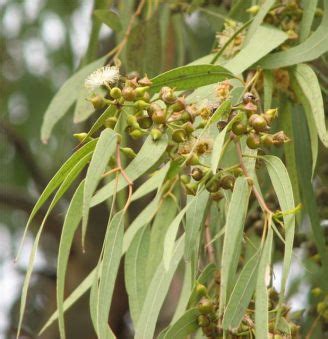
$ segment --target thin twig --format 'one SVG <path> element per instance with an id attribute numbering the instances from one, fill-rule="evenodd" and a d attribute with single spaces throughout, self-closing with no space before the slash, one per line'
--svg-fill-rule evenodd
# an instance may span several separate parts
<path id="1" fill-rule="evenodd" d="M 305 338 L 306 339 L 311 339 L 312 335 L 312 334 L 314 330 L 317 325 L 318 322 L 320 318 L 320 315 L 318 315 L 312 324 Z"/>
<path id="2" fill-rule="evenodd" d="M 209 225 L 210 221 L 210 216 L 208 215 L 205 222 L 205 235 L 206 243 L 205 247 L 207 250 L 208 255 L 209 259 L 209 262 L 214 263 L 215 263 L 215 251 L 213 246 L 211 234 Z"/>

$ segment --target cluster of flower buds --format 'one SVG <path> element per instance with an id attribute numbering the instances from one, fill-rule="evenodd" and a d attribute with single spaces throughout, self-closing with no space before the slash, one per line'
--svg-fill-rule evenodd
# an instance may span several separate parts
<path id="1" fill-rule="evenodd" d="M 312 295 L 320 300 L 317 304 L 316 310 L 318 314 L 319 315 L 320 315 L 325 323 L 328 323 L 328 294 L 325 294 L 323 290 L 322 289 L 317 287 L 317 288 L 312 289 Z"/>
<path id="2" fill-rule="evenodd" d="M 243 98 L 243 103 L 237 108 L 241 111 L 245 113 L 243 117 L 232 125 L 232 132 L 237 136 L 247 135 L 246 142 L 249 148 L 256 149 L 261 147 L 280 146 L 289 141 L 290 140 L 283 131 L 272 134 L 269 133 L 271 124 L 277 116 L 277 109 L 270 109 L 259 115 L 255 96 L 251 93 L 246 93 Z"/>

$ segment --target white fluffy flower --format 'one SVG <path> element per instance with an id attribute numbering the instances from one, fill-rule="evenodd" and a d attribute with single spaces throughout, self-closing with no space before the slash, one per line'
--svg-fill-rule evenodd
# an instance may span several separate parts
<path id="1" fill-rule="evenodd" d="M 119 73 L 119 69 L 115 66 L 105 66 L 103 67 L 98 69 L 92 73 L 86 78 L 85 83 L 85 87 L 89 89 L 94 89 L 103 85 L 106 85 L 114 83 L 118 81 L 119 79 L 120 74 Z"/>

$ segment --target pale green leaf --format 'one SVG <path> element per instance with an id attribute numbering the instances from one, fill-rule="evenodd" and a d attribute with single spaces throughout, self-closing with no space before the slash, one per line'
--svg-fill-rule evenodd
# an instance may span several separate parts
<path id="1" fill-rule="evenodd" d="M 133 322 L 136 326 L 143 305 L 148 286 L 146 279 L 147 261 L 152 254 L 149 250 L 150 232 L 150 228 L 146 225 L 144 228 L 140 229 L 134 238 L 125 256 L 125 285 L 127 290 L 130 309 L 130 314 Z"/>
<path id="2" fill-rule="evenodd" d="M 216 122 L 220 120 L 223 120 L 227 118 L 231 112 L 231 101 L 229 100 L 225 100 L 227 101 L 223 101 L 220 105 L 215 111 L 209 120 L 208 124 L 211 124 Z"/>
<path id="3" fill-rule="evenodd" d="M 81 207 L 83 200 L 83 196 L 84 182 L 83 180 L 76 190 L 72 198 L 66 214 L 62 230 L 61 235 L 59 246 L 57 265 L 57 276 L 56 293 L 58 313 L 58 319 L 60 335 L 61 338 L 65 338 L 64 307 L 64 297 L 65 279 L 70 251 L 75 233 L 80 222 L 82 217 L 82 212 Z"/>
<path id="4" fill-rule="evenodd" d="M 177 242 L 167 271 L 162 260 L 156 271 L 148 289 L 144 304 L 137 324 L 135 336 L 136 339 L 148 339 L 153 337 L 159 313 L 168 291 L 174 274 L 180 261 L 182 258 L 184 250 L 184 236 L 181 236 Z"/>
<path id="5" fill-rule="evenodd" d="M 234 275 L 237 267 L 234 261 L 234 254 L 241 243 L 244 223 L 247 211 L 250 192 L 250 189 L 246 178 L 240 176 L 235 183 L 227 215 L 222 256 L 221 269 L 221 277 L 220 300 L 219 314 L 221 315 L 224 308 L 225 308 L 227 299 L 229 297 L 228 292 L 230 281 Z"/>
<path id="6" fill-rule="evenodd" d="M 167 330 L 163 338 L 165 339 L 169 339 L 173 338 L 178 339 L 183 339 L 187 337 L 189 335 L 195 332 L 199 327 L 197 320 L 200 314 L 197 308 L 193 308 L 188 310 Z"/>
<path id="7" fill-rule="evenodd" d="M 104 243 L 104 247 L 101 272 L 99 280 L 99 285 L 97 309 L 97 316 L 99 336 L 101 338 L 105 338 L 108 333 L 108 319 L 112 296 L 113 291 L 122 253 L 123 238 L 124 230 L 124 211 L 120 211 L 114 215 L 107 228 Z"/>
<path id="8" fill-rule="evenodd" d="M 268 70 L 264 70 L 263 73 L 263 84 L 264 90 L 263 105 L 264 111 L 265 111 L 271 108 L 273 92 L 274 82 L 274 77 L 272 71 Z"/>
<path id="9" fill-rule="evenodd" d="M 258 274 L 256 282 L 255 309 L 255 333 L 256 337 L 266 339 L 264 338 L 268 338 L 269 329 L 268 328 L 269 316 L 268 312 L 269 308 L 268 301 L 267 279 L 270 272 L 271 256 L 273 237 L 273 232 L 270 224 L 265 244 L 262 253 L 260 262 L 258 268 Z"/>
<path id="10" fill-rule="evenodd" d="M 95 10 L 93 13 L 96 18 L 113 30 L 117 32 L 121 31 L 122 27 L 122 25 L 119 17 L 118 14 L 110 10 L 104 9 L 98 9 L 100 10 Z"/>
<path id="11" fill-rule="evenodd" d="M 259 261 L 259 256 L 260 252 L 258 250 L 247 262 L 244 266 L 238 277 L 237 281 L 233 289 L 228 303 L 224 313 L 222 327 L 227 330 L 230 329 L 234 329 L 238 328 L 241 322 L 254 292 Z"/>
<path id="12" fill-rule="evenodd" d="M 140 150 L 137 155 L 125 169 L 126 174 L 132 182 L 139 178 L 139 177 L 145 173 L 158 161 L 165 151 L 167 146 L 168 141 L 166 136 L 164 136 L 159 140 L 155 142 L 149 136 Z M 90 206 L 92 207 L 99 204 L 107 199 L 113 195 L 115 186 L 115 180 L 114 180 L 107 184 L 98 191 L 97 191 L 92 200 Z M 117 192 L 128 186 L 128 184 L 123 176 L 120 176 L 117 185 Z"/>
<path id="13" fill-rule="evenodd" d="M 92 156 L 92 158 L 86 174 L 84 189 L 84 193 L 82 209 L 82 245 L 84 249 L 84 243 L 87 227 L 90 205 L 93 193 L 94 193 L 103 174 L 108 164 L 108 161 L 115 151 L 117 140 L 116 136 L 113 130 L 106 128 L 101 133 Z"/>
<path id="14" fill-rule="evenodd" d="M 299 41 L 302 42 L 308 37 L 311 31 L 312 24 L 315 14 L 317 8 L 318 0 L 314 0 L 310 1 L 306 0 L 302 0 L 302 7 L 307 9 L 303 11 L 302 18 L 299 29 Z"/>
<path id="15" fill-rule="evenodd" d="M 42 141 L 46 143 L 50 136 L 53 128 L 58 121 L 63 117 L 68 110 L 78 98 L 81 89 L 87 76 L 95 70 L 103 65 L 107 57 L 105 56 L 100 58 L 88 65 L 82 68 L 66 81 L 56 94 L 50 103 L 45 113 L 43 122 L 41 130 L 41 137 Z"/>

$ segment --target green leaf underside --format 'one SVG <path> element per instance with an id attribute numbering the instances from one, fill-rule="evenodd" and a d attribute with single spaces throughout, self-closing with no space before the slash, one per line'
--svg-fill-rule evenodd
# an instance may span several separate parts
<path id="1" fill-rule="evenodd" d="M 305 107 L 309 106 L 312 115 L 317 129 L 318 135 L 325 147 L 328 147 L 328 132 L 326 127 L 325 120 L 324 104 L 319 82 L 317 77 L 315 73 L 309 65 L 303 64 L 299 64 L 291 71 L 302 93 L 297 93 L 298 98 Z"/>
<path id="2" fill-rule="evenodd" d="M 172 70 L 166 72 L 152 79 L 151 93 L 155 93 L 160 90 L 162 86 L 167 86 L 180 90 L 192 89 L 207 85 L 228 79 L 234 78 L 233 74 L 223 67 L 216 65 L 208 65 L 189 65 L 176 68 Z"/>
<path id="3" fill-rule="evenodd" d="M 226 301 L 229 297 L 228 292 L 228 285 L 232 276 L 235 274 L 236 264 L 234 261 L 234 254 L 241 242 L 244 222 L 247 210 L 250 191 L 246 178 L 241 177 L 236 180 L 229 207 L 226 222 L 223 248 L 221 266 L 221 280 L 219 313 L 221 314 L 226 305 Z"/>
<path id="4" fill-rule="evenodd" d="M 98 10 L 94 10 L 93 15 L 99 20 L 113 30 L 118 32 L 122 30 L 122 25 L 119 16 L 114 12 L 110 10 L 104 9 L 106 10 L 100 9 Z"/>
<path id="5" fill-rule="evenodd" d="M 158 316 L 163 303 L 171 283 L 174 274 L 181 259 L 182 259 L 184 250 L 184 236 L 182 235 L 176 243 L 174 251 L 169 264 L 168 270 L 165 269 L 163 260 L 159 265 L 153 278 L 149 286 L 143 307 L 137 324 L 135 336 L 136 339 L 144 339 L 153 338 L 154 333 Z"/>
<path id="6" fill-rule="evenodd" d="M 328 10 L 325 8 L 325 14 L 321 23 L 317 30 L 308 37 L 305 41 L 300 44 L 285 51 L 278 52 L 268 55 L 259 61 L 258 65 L 265 69 L 275 69 L 290 66 L 301 63 L 310 61 L 316 59 L 328 51 L 328 35 L 326 34 L 328 27 Z"/>
<path id="7" fill-rule="evenodd" d="M 36 254 L 41 235 L 47 219 L 50 213 L 56 204 L 71 185 L 76 178 L 89 161 L 91 157 L 91 152 L 83 157 L 71 170 L 67 175 L 65 179 L 62 183 L 55 195 L 50 205 L 39 229 L 35 238 L 32 249 L 30 255 L 27 270 L 23 284 L 22 291 L 20 307 L 18 327 L 17 334 L 17 338 L 19 338 L 21 328 L 25 309 L 28 289 L 33 269 Z"/>
<path id="8" fill-rule="evenodd" d="M 167 146 L 168 140 L 164 135 L 160 140 L 154 142 L 151 137 L 148 137 L 140 150 L 137 155 L 125 169 L 126 174 L 132 182 L 148 171 L 159 159 L 165 151 Z M 113 180 L 97 191 L 93 198 L 92 198 L 90 206 L 92 207 L 97 205 L 104 201 L 113 195 L 114 191 L 115 184 L 115 180 Z M 127 187 L 128 184 L 124 178 L 120 175 L 117 185 L 117 192 L 121 191 L 123 188 Z"/>
<path id="9" fill-rule="evenodd" d="M 241 322 L 254 292 L 258 268 L 260 257 L 260 251 L 257 251 L 254 256 L 250 258 L 241 271 L 237 280 L 224 313 L 223 321 L 222 325 L 225 330 L 238 328 Z"/>
<path id="10" fill-rule="evenodd" d="M 31 212 L 24 231 L 19 249 L 18 251 L 17 258 L 19 257 L 27 232 L 32 221 L 34 217 L 49 197 L 55 190 L 65 179 L 68 174 L 71 170 L 84 156 L 93 151 L 96 145 L 97 140 L 92 140 L 86 144 L 73 154 L 60 168 L 50 181 L 40 196 L 38 200 L 35 204 Z"/>
<path id="11" fill-rule="evenodd" d="M 310 1 L 306 1 L 306 9 L 303 13 L 302 18 L 300 25 L 299 32 L 299 38 L 300 42 L 303 42 L 309 35 L 311 31 L 312 24 L 315 14 L 317 8 L 318 0 L 314 0 Z"/>
<path id="12" fill-rule="evenodd" d="M 112 129 L 106 128 L 101 133 L 94 151 L 92 157 L 91 161 L 86 174 L 85 180 L 83 201 L 82 208 L 82 245 L 84 248 L 84 242 L 87 229 L 88 219 L 91 199 L 106 168 L 109 160 L 115 151 L 116 147 L 117 140 L 116 135 Z"/>
<path id="13" fill-rule="evenodd" d="M 108 333 L 108 319 L 112 296 L 115 282 L 121 258 L 124 232 L 124 211 L 120 211 L 114 215 L 107 228 L 104 243 L 104 248 L 101 272 L 99 279 L 99 286 L 97 302 L 97 320 L 99 335 L 100 338 L 106 338 L 106 333 Z"/>
<path id="14" fill-rule="evenodd" d="M 265 161 L 270 178 L 278 199 L 282 212 L 293 210 L 295 207 L 292 187 L 287 170 L 281 160 L 274 156 L 267 155 L 262 157 Z M 281 282 L 280 299 L 279 304 L 283 302 L 285 293 L 287 280 L 291 262 L 295 228 L 295 214 L 288 214 L 283 217 L 284 221 L 285 235 L 285 249 L 284 254 L 282 275 Z"/>
<path id="15" fill-rule="evenodd" d="M 197 319 L 200 314 L 197 308 L 193 308 L 188 310 L 168 329 L 163 338 L 166 339 L 172 339 L 170 338 L 181 339 L 186 338 L 186 336 L 195 332 L 199 327 L 197 320 Z"/>
<path id="16" fill-rule="evenodd" d="M 47 142 L 51 134 L 52 130 L 55 125 L 65 114 L 72 105 L 78 98 L 81 89 L 87 76 L 95 70 L 103 65 L 107 57 L 108 56 L 103 56 L 90 64 L 84 67 L 67 80 L 62 86 L 56 94 L 50 103 L 44 115 L 43 122 L 41 129 L 41 138 L 44 143 Z"/>
<path id="17" fill-rule="evenodd" d="M 266 242 L 265 242 L 258 269 L 258 274 L 256 284 L 255 309 L 255 329 L 256 337 L 261 338 L 268 338 L 269 329 L 268 328 L 269 318 L 268 311 L 269 307 L 268 302 L 268 294 L 266 278 L 269 270 L 270 271 L 271 256 L 273 236 L 273 232 L 271 227 L 269 226 Z"/>
<path id="18" fill-rule="evenodd" d="M 143 304 L 148 286 L 146 279 L 147 262 L 148 256 L 153 255 L 149 252 L 150 230 L 147 224 L 146 226 L 139 230 L 132 242 L 125 256 L 125 283 L 128 295 L 130 314 L 134 324 L 136 326 Z"/>
<path id="19" fill-rule="evenodd" d="M 58 320 L 60 333 L 60 337 L 64 339 L 65 337 L 64 310 L 64 295 L 65 279 L 70 251 L 75 233 L 80 222 L 82 217 L 82 212 L 81 207 L 83 200 L 84 180 L 78 187 L 75 192 L 72 198 L 66 214 L 62 230 L 59 246 L 57 268 L 57 280 L 56 291 L 58 314 Z"/>

